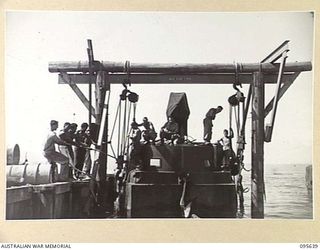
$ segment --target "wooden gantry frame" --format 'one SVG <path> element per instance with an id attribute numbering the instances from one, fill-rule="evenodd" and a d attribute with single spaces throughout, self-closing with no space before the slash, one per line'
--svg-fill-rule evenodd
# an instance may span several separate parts
<path id="1" fill-rule="evenodd" d="M 264 142 L 271 141 L 278 103 L 281 98 L 289 88 L 302 71 L 312 71 L 312 62 L 296 62 L 286 63 L 289 41 L 286 41 L 259 63 L 245 63 L 221 64 L 217 63 L 205 64 L 144 64 L 125 62 L 98 61 L 94 60 L 91 40 L 88 40 L 88 61 L 49 62 L 49 73 L 59 73 L 58 84 L 68 84 L 88 110 L 90 124 L 93 117 L 97 125 L 101 125 L 99 131 L 105 131 L 102 145 L 98 145 L 104 153 L 99 159 L 101 168 L 100 173 L 102 183 L 106 178 L 108 131 L 108 116 L 104 116 L 105 120 L 101 123 L 102 111 L 106 104 L 106 92 L 110 90 L 110 84 L 122 84 L 126 83 L 139 84 L 234 84 L 236 80 L 242 84 L 250 84 L 244 111 L 244 121 L 241 129 L 243 131 L 251 100 L 252 122 L 252 140 L 251 147 L 252 151 L 251 162 L 252 166 L 251 181 L 251 218 L 264 218 Z M 275 96 L 265 106 L 265 84 L 276 84 Z M 77 84 L 89 84 L 89 100 L 81 91 Z M 92 104 L 92 84 L 95 88 L 95 105 Z M 265 124 L 265 119 L 271 111 L 270 123 Z"/>

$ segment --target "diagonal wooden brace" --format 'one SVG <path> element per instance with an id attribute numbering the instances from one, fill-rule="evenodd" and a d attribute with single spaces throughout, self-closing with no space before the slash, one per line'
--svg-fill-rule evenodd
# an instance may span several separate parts
<path id="1" fill-rule="evenodd" d="M 289 40 L 286 40 L 277 48 L 265 58 L 260 62 L 263 63 L 273 63 L 278 60 L 282 56 L 284 52 L 288 52 L 289 51 L 289 47 L 288 46 Z"/>
<path id="2" fill-rule="evenodd" d="M 272 137 L 273 127 L 274 127 L 275 119 L 280 92 L 280 87 L 281 87 L 283 71 L 285 64 L 287 56 L 287 51 L 285 51 L 282 53 L 280 66 L 279 71 L 279 73 L 277 81 L 276 89 L 274 97 L 273 105 L 272 110 L 270 122 L 266 125 L 265 132 L 265 139 L 264 137 L 265 142 L 270 142 Z"/>
<path id="3" fill-rule="evenodd" d="M 67 84 L 68 84 L 78 97 L 80 100 L 89 111 L 89 109 L 90 105 L 88 100 L 77 85 L 71 79 L 68 74 L 64 72 L 60 72 L 59 78 Z M 94 107 L 91 106 L 91 113 L 94 118 L 96 118 L 96 115 Z"/>
<path id="4" fill-rule="evenodd" d="M 302 72 L 295 72 L 291 77 L 290 75 L 290 79 L 285 80 L 280 90 L 278 101 L 281 99 L 281 98 L 289 88 L 295 80 L 300 74 Z M 264 113 L 264 117 L 265 117 L 269 114 L 272 109 L 274 100 L 274 97 L 273 97 L 266 107 Z"/>

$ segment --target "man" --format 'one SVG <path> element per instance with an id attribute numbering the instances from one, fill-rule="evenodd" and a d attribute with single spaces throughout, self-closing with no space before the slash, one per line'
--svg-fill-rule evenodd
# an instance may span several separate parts
<path id="1" fill-rule="evenodd" d="M 56 134 L 56 132 L 55 132 L 58 127 L 58 122 L 54 120 L 51 120 L 50 123 L 51 130 L 46 139 L 44 147 L 43 153 L 45 157 L 51 164 L 58 163 L 61 165 L 61 169 L 60 173 L 59 180 L 67 180 L 65 179 L 69 177 L 64 175 L 68 170 L 69 160 L 66 156 L 60 153 L 55 150 L 55 144 L 62 145 L 66 145 L 66 143 L 60 139 L 59 138 Z"/>
<path id="2" fill-rule="evenodd" d="M 73 123 L 71 124 L 67 122 L 64 125 L 64 129 L 61 131 L 59 135 L 60 139 L 64 141 L 65 143 L 65 145 L 60 145 L 59 148 L 60 152 L 69 158 L 69 162 L 73 167 L 74 165 L 74 153 L 72 147 L 74 145 L 76 145 L 74 141 L 75 139 L 75 134 L 77 126 L 77 124 Z M 69 172 L 70 170 L 69 176 L 73 176 L 73 171 L 70 167 Z"/>
<path id="3" fill-rule="evenodd" d="M 141 138 L 141 131 L 138 127 L 138 125 L 135 121 L 131 123 L 131 129 L 132 127 L 130 139 L 131 139 L 131 145 L 130 160 L 133 164 L 137 166 L 138 165 L 141 163 L 141 146 L 140 142 Z"/>
<path id="4" fill-rule="evenodd" d="M 222 106 L 218 106 L 217 108 L 212 108 L 207 112 L 206 116 L 203 121 L 204 129 L 204 140 L 206 144 L 210 144 L 210 143 L 212 136 L 212 130 L 213 124 L 212 122 L 215 118 L 217 116 L 215 115 L 219 113 L 223 110 Z"/>
<path id="5" fill-rule="evenodd" d="M 146 129 L 142 131 L 142 136 L 144 140 L 148 143 L 151 141 L 153 144 L 157 136 L 157 132 L 156 134 L 153 124 L 150 121 L 149 122 L 147 117 L 144 117 L 143 120 L 143 122 L 137 126 L 142 126 Z"/>
<path id="6" fill-rule="evenodd" d="M 76 132 L 75 137 L 75 144 L 76 142 L 75 151 L 75 168 L 81 171 L 83 170 L 83 167 L 86 155 L 87 149 L 90 145 L 87 145 L 88 138 L 88 134 L 86 132 L 88 125 L 87 123 L 82 123 L 81 125 L 81 129 Z M 76 171 L 75 174 L 76 178 L 79 178 L 81 175 L 79 171 Z"/>
<path id="7" fill-rule="evenodd" d="M 91 158 L 91 151 L 92 150 L 88 149 L 86 151 L 84 163 L 84 171 L 86 174 L 90 174 L 91 170 L 92 161 Z M 86 133 L 86 137 L 85 144 L 88 146 L 86 147 L 91 147 L 92 143 L 93 145 L 94 143 L 91 138 L 90 131 L 88 128 L 85 133 Z"/>
<path id="8" fill-rule="evenodd" d="M 65 122 L 63 128 L 60 132 L 59 134 L 59 138 L 65 142 L 67 144 L 61 145 L 59 147 L 59 151 L 64 155 L 69 158 L 69 162 L 73 163 L 73 160 L 74 158 L 71 143 L 73 143 L 72 140 L 72 138 L 70 134 L 70 128 L 71 124 L 69 122 Z"/>
<path id="9" fill-rule="evenodd" d="M 172 117 L 170 117 L 169 115 L 168 120 L 164 125 L 165 126 L 161 127 L 160 134 L 161 144 L 165 143 L 164 142 L 164 139 L 171 140 L 171 143 L 174 144 L 174 143 L 178 138 L 179 140 L 179 128 L 178 123 L 175 122 Z"/>
<path id="10" fill-rule="evenodd" d="M 224 169 L 228 169 L 229 167 L 230 161 L 232 158 L 232 149 L 231 140 L 234 136 L 233 130 L 230 127 L 230 136 L 229 134 L 227 129 L 226 129 L 223 131 L 224 135 L 218 142 L 219 143 L 222 145 L 223 149 L 223 167 Z"/>

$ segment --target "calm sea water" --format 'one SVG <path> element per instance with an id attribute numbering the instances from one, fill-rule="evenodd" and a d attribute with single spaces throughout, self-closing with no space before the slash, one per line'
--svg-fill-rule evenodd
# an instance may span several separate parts
<path id="1" fill-rule="evenodd" d="M 266 219 L 313 219 L 313 205 L 312 194 L 307 191 L 305 177 L 306 165 L 265 165 L 265 173 L 264 177 L 265 181 L 266 196 L 264 210 Z M 249 187 L 249 192 L 244 194 L 245 204 L 245 213 L 244 217 L 250 218 L 251 202 L 251 186 L 250 182 L 251 178 L 251 172 L 247 172 L 243 171 L 243 184 L 244 188 Z"/>

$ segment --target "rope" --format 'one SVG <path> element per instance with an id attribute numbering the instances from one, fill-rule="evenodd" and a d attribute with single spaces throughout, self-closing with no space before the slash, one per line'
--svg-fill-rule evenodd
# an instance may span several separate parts
<path id="1" fill-rule="evenodd" d="M 120 104 L 119 115 L 118 122 L 119 120 L 118 127 L 118 141 L 117 150 L 117 154 L 119 157 L 120 149 L 120 138 L 121 122 L 121 101 L 120 99 Z"/>
<path id="2" fill-rule="evenodd" d="M 110 137 L 110 141 L 111 141 L 113 136 L 116 123 L 120 107 L 121 102 L 120 100 L 117 108 L 117 109 L 115 118 L 112 130 Z"/>
<path id="3" fill-rule="evenodd" d="M 245 112 L 245 98 L 244 101 L 242 104 L 242 125 L 243 125 L 245 121 L 245 116 L 244 118 Z M 240 131 L 242 135 L 244 140 L 245 140 L 245 125 L 243 128 L 243 131 Z"/>
<path id="4" fill-rule="evenodd" d="M 130 152 L 129 151 L 129 145 L 130 147 L 129 140 L 129 136 L 130 138 L 129 134 L 131 133 L 132 129 L 131 127 L 128 133 L 127 140 L 126 153 Z M 126 155 L 128 155 L 127 153 Z"/>
<path id="5" fill-rule="evenodd" d="M 232 124 L 232 106 L 230 103 L 229 108 L 229 132 L 231 132 Z"/>
<path id="6" fill-rule="evenodd" d="M 133 103 L 133 118 L 134 122 L 136 118 L 136 108 L 137 104 L 135 103 Z"/>
<path id="7" fill-rule="evenodd" d="M 240 118 L 240 102 L 239 105 L 237 107 L 237 134 L 239 137 L 240 133 L 240 129 L 241 125 Z"/>
<path id="8" fill-rule="evenodd" d="M 131 110 L 132 104 L 130 101 L 129 106 L 129 110 L 128 114 L 127 127 L 126 135 L 125 146 L 124 148 L 128 150 L 127 151 L 128 153 L 129 139 L 129 135 L 131 131 L 130 121 L 131 115 Z"/>
<path id="9" fill-rule="evenodd" d="M 110 145 L 110 149 L 112 150 L 113 156 L 114 157 L 111 157 L 116 159 L 116 155 L 113 147 L 111 143 Z"/>
<path id="10" fill-rule="evenodd" d="M 234 107 L 234 111 L 235 119 L 237 130 L 237 137 L 239 137 L 239 128 L 240 124 L 239 124 L 237 112 L 236 107 Z"/>
<path id="11" fill-rule="evenodd" d="M 124 151 L 125 144 L 124 146 L 125 140 L 126 125 L 127 111 L 127 97 L 125 100 L 124 107 L 123 122 L 122 134 L 121 143 L 121 155 L 123 155 Z"/>

